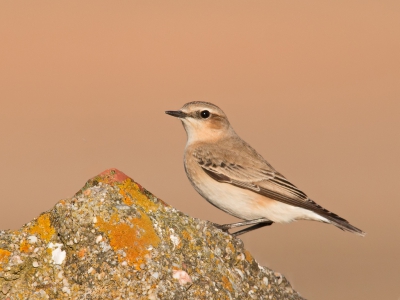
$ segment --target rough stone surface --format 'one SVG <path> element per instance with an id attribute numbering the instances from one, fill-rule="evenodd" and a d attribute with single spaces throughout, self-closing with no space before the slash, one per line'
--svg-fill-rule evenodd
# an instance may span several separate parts
<path id="1" fill-rule="evenodd" d="M 258 265 L 250 253 L 244 249 L 242 241 L 213 227 L 211 223 L 186 216 L 154 196 L 120 171 L 111 168 L 92 179 L 72 198 L 59 201 L 53 209 L 44 213 L 17 231 L 0 231 L 0 299 L 199 299 L 302 299 L 281 274 Z"/>

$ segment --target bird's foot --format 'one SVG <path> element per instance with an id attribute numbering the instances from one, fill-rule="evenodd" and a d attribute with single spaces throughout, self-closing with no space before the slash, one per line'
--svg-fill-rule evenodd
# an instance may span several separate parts
<path id="1" fill-rule="evenodd" d="M 272 225 L 273 222 L 268 219 L 264 218 L 259 218 L 261 219 L 250 220 L 228 224 L 222 224 L 222 225 L 211 222 L 215 227 L 227 233 L 229 233 L 229 229 L 250 225 L 254 225 L 249 227 L 231 234 L 234 236 L 237 236 L 251 231 L 259 228 L 267 226 Z"/>
<path id="2" fill-rule="evenodd" d="M 231 224 L 219 224 L 211 222 L 210 222 L 213 226 L 217 228 L 222 230 L 223 231 L 227 233 L 229 233 L 228 231 L 231 227 L 228 226 Z"/>

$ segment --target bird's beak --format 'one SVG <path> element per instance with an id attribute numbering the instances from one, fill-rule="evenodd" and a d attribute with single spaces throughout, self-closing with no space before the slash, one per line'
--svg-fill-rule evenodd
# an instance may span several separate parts
<path id="1" fill-rule="evenodd" d="M 187 117 L 187 114 L 186 113 L 179 110 L 180 111 L 165 111 L 165 113 L 174 117 L 181 118 L 181 119 Z"/>

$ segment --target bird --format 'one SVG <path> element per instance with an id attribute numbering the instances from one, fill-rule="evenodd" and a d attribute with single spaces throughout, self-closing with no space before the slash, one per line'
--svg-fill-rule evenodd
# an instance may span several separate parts
<path id="1" fill-rule="evenodd" d="M 226 115 L 218 106 L 208 102 L 194 101 L 185 104 L 180 110 L 170 111 L 165 111 L 166 114 L 180 119 L 187 134 L 187 141 L 184 152 L 184 166 L 187 177 L 195 190 L 210 203 L 221 210 L 244 221 L 228 224 L 213 224 L 217 227 L 227 232 L 233 228 L 249 225 L 251 226 L 232 234 L 236 236 L 275 223 L 288 223 L 299 220 L 311 220 L 331 224 L 341 229 L 365 237 L 365 232 L 352 225 L 346 220 L 324 208 L 311 199 L 279 172 L 235 132 Z"/>

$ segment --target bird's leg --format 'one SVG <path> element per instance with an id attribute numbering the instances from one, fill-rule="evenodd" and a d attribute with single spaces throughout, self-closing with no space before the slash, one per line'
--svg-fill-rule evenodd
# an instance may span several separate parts
<path id="1" fill-rule="evenodd" d="M 214 226 L 220 229 L 225 232 L 228 232 L 228 230 L 234 228 L 239 227 L 256 224 L 263 223 L 271 223 L 267 225 L 271 225 L 273 222 L 265 218 L 258 218 L 260 219 L 249 220 L 235 223 L 227 224 L 220 225 L 220 224 L 213 223 L 211 222 Z"/>
<path id="2" fill-rule="evenodd" d="M 231 235 L 236 237 L 245 233 L 249 232 L 253 230 L 258 229 L 263 227 L 272 225 L 274 223 L 271 221 L 266 221 L 268 222 L 259 223 L 249 227 L 236 232 L 231 234 Z"/>

